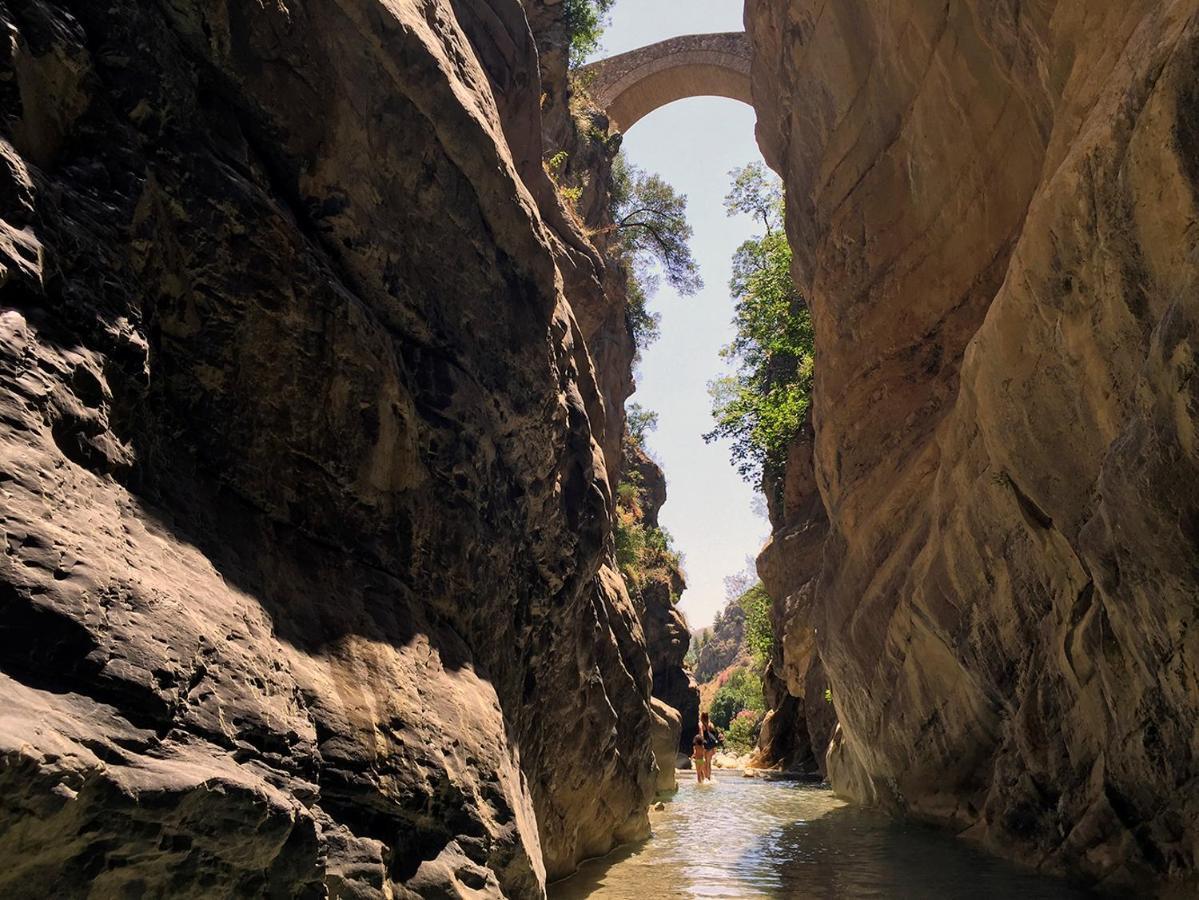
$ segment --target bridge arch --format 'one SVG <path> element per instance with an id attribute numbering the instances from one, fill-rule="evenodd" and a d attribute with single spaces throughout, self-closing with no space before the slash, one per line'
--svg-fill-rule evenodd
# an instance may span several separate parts
<path id="1" fill-rule="evenodd" d="M 691 35 L 673 38 L 599 61 L 583 68 L 581 74 L 592 98 L 607 114 L 615 130 L 624 132 L 654 110 L 681 99 L 703 96 L 725 97 L 752 105 L 750 82 L 751 48 L 745 32 L 724 33 Z"/>

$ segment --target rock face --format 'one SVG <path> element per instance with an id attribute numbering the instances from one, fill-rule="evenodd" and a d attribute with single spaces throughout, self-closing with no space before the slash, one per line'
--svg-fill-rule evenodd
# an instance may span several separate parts
<path id="1" fill-rule="evenodd" d="M 1199 839 L 1199 627 L 1195 620 L 1199 581 L 1199 380 L 1196 366 L 1199 11 L 1194 0 L 992 2 L 749 0 L 747 18 L 755 52 L 754 85 L 763 151 L 786 179 L 797 279 L 811 301 L 816 326 L 815 479 L 829 522 L 821 563 L 805 605 L 842 727 L 828 762 L 839 792 L 954 826 L 1013 856 L 1113 883 L 1194 877 Z M 812 572 L 804 563 L 781 595 L 803 592 Z M 784 663 L 788 672 L 806 652 L 797 644 Z"/>
<path id="2" fill-rule="evenodd" d="M 694 669 L 696 678 L 702 682 L 709 682 L 722 672 L 735 664 L 748 660 L 749 655 L 745 645 L 745 612 L 737 602 L 730 602 L 715 619 L 709 640 L 698 650 Z"/>
<path id="3" fill-rule="evenodd" d="M 674 710 L 674 737 L 675 748 L 665 754 L 658 754 L 659 767 L 665 769 L 668 761 L 672 779 L 676 752 L 690 753 L 691 741 L 698 727 L 700 704 L 699 689 L 685 662 L 690 643 L 690 630 L 685 617 L 675 604 L 686 587 L 681 570 L 676 565 L 649 574 L 636 592 L 636 600 L 643 625 L 653 680 L 652 693 L 654 698 Z M 642 448 L 625 441 L 625 466 L 627 471 L 635 472 L 638 479 L 641 511 L 645 526 L 659 528 L 659 513 L 667 498 L 666 481 L 660 468 Z M 666 741 L 659 743 L 665 749 Z"/>
<path id="4" fill-rule="evenodd" d="M 603 383 L 574 311 L 605 322 L 609 268 L 558 199 L 544 169 L 537 52 L 518 0 L 301 3 L 27 1 L 0 8 L 0 158 L 0 501 L 5 549 L 0 566 L 0 893 L 10 897 L 58 895 L 287 896 L 542 895 L 545 880 L 648 830 L 645 809 L 654 789 L 650 669 L 641 620 L 610 560 L 610 447 L 619 445 L 631 345 L 614 344 Z"/>
<path id="5" fill-rule="evenodd" d="M 658 768 L 656 789 L 659 794 L 677 791 L 676 762 L 679 753 L 680 735 L 682 731 L 682 717 L 678 710 L 655 697 L 652 701 L 653 725 L 653 750 Z"/>
<path id="6" fill-rule="evenodd" d="M 757 559 L 758 574 L 771 599 L 775 649 L 763 680 L 768 710 L 763 723 L 754 765 L 827 774 L 826 755 L 837 722 L 824 665 L 819 654 L 813 622 L 814 593 L 829 524 L 815 479 L 812 431 L 808 427 L 792 445 L 782 478 L 782 491 L 769 493 L 772 536 Z"/>

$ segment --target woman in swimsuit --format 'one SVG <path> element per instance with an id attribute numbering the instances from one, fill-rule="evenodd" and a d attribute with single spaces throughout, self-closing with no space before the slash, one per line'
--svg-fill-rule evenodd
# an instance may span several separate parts
<path id="1" fill-rule="evenodd" d="M 692 759 L 697 776 L 697 783 L 702 784 L 704 780 L 705 764 L 706 760 L 704 743 L 701 735 L 697 733 L 694 737 L 692 751 Z"/>
<path id="2" fill-rule="evenodd" d="M 716 727 L 711 723 L 707 712 L 701 713 L 699 736 L 703 738 L 704 754 L 704 776 L 708 780 L 712 780 L 712 763 L 717 747 L 723 744 L 723 739 Z"/>

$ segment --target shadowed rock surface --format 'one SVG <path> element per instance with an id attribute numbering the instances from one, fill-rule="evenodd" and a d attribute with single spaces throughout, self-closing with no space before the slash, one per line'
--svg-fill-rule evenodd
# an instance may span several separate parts
<path id="1" fill-rule="evenodd" d="M 698 727 L 700 696 L 695 679 L 685 665 L 691 638 L 687 620 L 676 604 L 685 588 L 684 574 L 676 565 L 664 571 L 654 572 L 641 587 L 636 598 L 644 629 L 653 678 L 652 695 L 677 713 L 678 722 L 675 727 L 675 749 L 665 756 L 658 754 L 660 768 L 668 761 L 672 779 L 675 763 L 675 751 L 690 753 L 692 739 Z M 639 476 L 641 508 L 644 524 L 655 529 L 659 527 L 659 513 L 667 498 L 666 480 L 658 464 L 640 447 L 625 441 L 625 467 Z"/>
<path id="2" fill-rule="evenodd" d="M 0 562 L 0 892 L 7 896 L 410 896 L 457 892 L 537 898 L 550 878 L 647 831 L 646 805 L 654 790 L 649 665 L 641 621 L 610 561 L 610 447 L 619 445 L 632 342 L 614 332 L 602 380 L 585 342 L 624 312 L 605 290 L 609 268 L 559 202 L 544 169 L 538 60 L 527 17 L 517 0 L 302 3 L 25 2 L 1 8 L 0 111 L 3 115 L 0 234 L 0 492 L 5 552 Z"/>
<path id="3" fill-rule="evenodd" d="M 0 697 L 0 894 L 7 896 L 542 896 L 546 880 L 647 831 L 646 804 L 668 775 L 655 765 L 692 712 L 675 573 L 630 599 L 609 540 L 633 358 L 620 268 L 603 254 L 607 171 L 617 143 L 601 110 L 570 111 L 562 4 L 545 0 L 350 0 L 253 4 L 183 0 L 21 0 L 0 8 Z M 840 793 L 954 827 L 1035 865 L 1083 873 L 1112 886 L 1193 879 L 1199 837 L 1199 631 L 1199 466 L 1195 348 L 1199 21 L 1195 0 L 749 2 L 762 148 L 786 179 L 797 276 L 814 309 L 819 361 L 812 436 L 795 444 L 760 570 L 779 614 L 765 747 L 787 765 L 821 760 Z M 542 159 L 560 149 L 571 156 L 559 177 L 583 187 L 576 212 L 563 207 Z"/>
<path id="4" fill-rule="evenodd" d="M 828 533 L 828 521 L 815 480 L 812 431 L 808 426 L 791 446 L 780 492 L 767 492 L 773 533 L 757 559 L 758 574 L 772 600 L 772 622 L 775 648 L 763 680 L 768 711 L 763 721 L 758 751 L 752 764 L 763 767 L 781 767 L 789 771 L 817 772 L 827 777 L 826 754 L 837 722 L 823 662 L 818 652 L 812 616 L 816 579 L 820 569 L 824 542 Z"/>
<path id="5" fill-rule="evenodd" d="M 814 476 L 829 523 L 817 572 L 805 562 L 788 573 L 786 543 L 797 540 L 808 559 L 802 524 L 782 520 L 762 572 L 789 612 L 783 671 L 791 691 L 810 653 L 794 622 L 808 617 L 842 726 L 827 763 L 838 792 L 952 826 L 1028 863 L 1082 872 L 1114 886 L 1193 878 L 1199 837 L 1199 631 L 1194 623 L 1199 584 L 1199 471 L 1196 355 L 1199 14 L 1194 0 L 985 2 L 750 0 L 746 17 L 755 51 L 754 88 L 763 151 L 785 178 L 797 280 L 811 302 L 817 333 Z"/>

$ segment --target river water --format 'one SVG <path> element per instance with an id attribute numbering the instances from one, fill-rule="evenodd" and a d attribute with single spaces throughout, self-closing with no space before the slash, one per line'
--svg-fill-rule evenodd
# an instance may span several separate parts
<path id="1" fill-rule="evenodd" d="M 549 887 L 550 900 L 574 900 L 585 897 L 618 900 L 660 900 L 664 898 L 815 898 L 822 900 L 893 900 L 1064 900 L 1092 896 L 1056 880 L 1038 876 L 998 860 L 945 833 L 912 824 L 897 823 L 877 813 L 839 802 L 826 787 L 746 778 L 718 771 L 715 783 L 697 787 L 690 773 L 679 772 L 680 790 L 662 812 L 651 812 L 652 839 L 585 864 L 577 875 Z"/>

